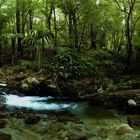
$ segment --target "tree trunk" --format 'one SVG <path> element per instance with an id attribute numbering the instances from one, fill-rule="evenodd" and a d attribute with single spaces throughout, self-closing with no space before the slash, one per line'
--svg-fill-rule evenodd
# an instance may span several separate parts
<path id="1" fill-rule="evenodd" d="M 69 25 L 68 23 L 69 29 L 69 42 L 71 45 L 72 41 L 72 34 L 73 30 L 72 25 L 72 16 L 70 12 L 68 16 L 69 16 L 69 21 L 68 19 Z"/>
<path id="2" fill-rule="evenodd" d="M 94 39 L 95 36 L 93 30 L 93 24 L 91 24 L 90 32 L 91 40 L 91 48 L 97 49 L 96 48 L 95 37 Z"/>
<path id="3" fill-rule="evenodd" d="M 126 38 L 127 43 L 126 41 L 128 50 L 127 61 L 127 67 L 130 67 L 131 63 L 130 65 L 130 61 L 132 56 L 132 44 L 131 39 L 132 41 L 130 30 L 130 22 L 131 18 L 130 20 L 131 16 L 131 13 L 128 13 L 126 27 L 126 36 L 127 40 Z"/>
<path id="4" fill-rule="evenodd" d="M 20 21 L 20 15 L 19 4 L 19 0 L 16 0 L 16 29 L 18 34 L 21 34 L 20 26 L 21 28 Z M 21 37 L 18 37 L 18 56 L 19 58 L 22 54 L 22 50 Z"/>
<path id="5" fill-rule="evenodd" d="M 54 3 L 52 2 L 50 6 L 50 9 L 48 17 L 48 28 L 51 33 L 51 19 L 53 8 Z"/>
<path id="6" fill-rule="evenodd" d="M 76 13 L 73 13 L 73 25 L 74 31 L 73 29 L 74 39 L 74 43 L 75 47 L 79 50 L 81 48 L 78 48 L 78 35 L 77 26 L 77 22 Z"/>
<path id="7" fill-rule="evenodd" d="M 56 22 L 56 16 L 55 7 L 54 10 L 54 48 L 56 52 L 57 42 L 57 22 L 56 24 L 57 20 Z"/>
<path id="8" fill-rule="evenodd" d="M 21 22 L 22 21 L 21 29 L 22 35 L 25 35 L 25 18 L 24 14 L 25 14 L 23 10 L 21 14 L 21 20 L 22 18 Z"/>
<path id="9" fill-rule="evenodd" d="M 0 67 L 2 67 L 2 45 L 1 38 L 0 39 Z M 0 32 L 0 37 L 1 37 L 1 33 Z"/>
<path id="10" fill-rule="evenodd" d="M 12 39 L 11 37 L 11 41 L 12 53 L 12 64 L 16 63 L 15 62 L 15 43 L 16 45 L 15 41 L 16 43 L 14 36 Z"/>
<path id="11" fill-rule="evenodd" d="M 33 29 L 33 16 L 31 8 L 29 11 L 29 15 L 30 27 L 30 31 L 34 30 Z"/>

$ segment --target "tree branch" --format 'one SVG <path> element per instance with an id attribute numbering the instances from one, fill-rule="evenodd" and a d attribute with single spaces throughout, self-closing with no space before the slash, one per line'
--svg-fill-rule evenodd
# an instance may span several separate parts
<path id="1" fill-rule="evenodd" d="M 118 1 L 116 0 L 114 0 L 118 7 L 121 11 L 127 13 L 128 15 L 129 12 L 124 9 L 122 9 L 122 8 Z"/>
<path id="2" fill-rule="evenodd" d="M 131 38 L 132 36 L 132 35 L 135 29 L 136 25 L 140 19 L 140 16 L 139 16 L 134 23 L 133 26 L 131 33 Z"/>

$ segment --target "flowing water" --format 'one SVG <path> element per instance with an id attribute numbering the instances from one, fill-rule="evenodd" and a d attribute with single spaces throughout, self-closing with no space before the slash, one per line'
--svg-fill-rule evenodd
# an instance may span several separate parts
<path id="1" fill-rule="evenodd" d="M 54 103 L 53 97 L 49 97 L 27 96 L 23 96 L 11 95 L 1 94 L 0 101 L 5 105 L 9 112 L 17 113 L 17 111 L 24 113 L 25 110 L 26 117 L 32 113 L 39 115 L 41 119 L 39 123 L 35 125 L 28 125 L 24 123 L 24 118 L 17 118 L 13 116 L 7 117 L 6 119 L 8 122 L 5 128 L 0 128 L 0 132 L 8 133 L 12 136 L 12 140 L 78 140 L 82 139 L 93 140 L 140 140 L 140 133 L 139 128 L 133 128 L 133 131 L 126 133 L 122 135 L 116 135 L 116 130 L 119 126 L 124 125 L 128 126 L 127 115 L 114 109 L 114 108 L 102 106 L 95 106 L 91 105 L 87 102 L 77 102 L 79 103 L 68 101 L 55 101 Z"/>
<path id="2" fill-rule="evenodd" d="M 1 96 L 5 99 L 5 103 L 4 104 L 8 107 L 15 108 L 13 107 L 18 108 L 23 108 L 39 111 L 43 110 L 43 111 L 47 110 L 51 110 L 60 111 L 65 109 L 76 108 L 77 105 L 73 103 L 48 103 L 46 102 L 52 98 L 54 97 L 44 97 L 32 96 L 28 96 L 24 97 L 26 96 L 9 95 L 3 95 Z"/>

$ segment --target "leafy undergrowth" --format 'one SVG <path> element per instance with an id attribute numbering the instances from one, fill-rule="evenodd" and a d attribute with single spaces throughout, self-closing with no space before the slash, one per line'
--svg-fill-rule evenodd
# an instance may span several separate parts
<path id="1" fill-rule="evenodd" d="M 91 93 L 96 92 L 103 93 L 111 91 L 114 91 L 125 88 L 130 88 L 134 86 L 140 85 L 130 79 L 130 82 L 124 81 L 123 82 L 123 78 L 121 74 L 124 68 L 123 58 L 121 55 L 120 57 L 116 56 L 111 52 L 107 50 L 99 50 L 101 49 L 95 50 L 90 50 L 83 54 L 78 52 L 75 50 L 68 48 L 59 48 L 56 55 L 48 55 L 45 59 L 45 60 L 40 69 L 39 70 L 37 61 L 22 60 L 18 61 L 18 63 L 14 65 L 8 66 L 1 68 L 0 73 L 0 82 L 5 83 L 8 81 L 6 80 L 16 79 L 20 80 L 32 76 L 32 77 L 36 77 L 36 75 L 47 76 L 52 80 L 54 80 L 54 77 L 60 88 L 64 86 L 69 86 L 69 84 L 71 88 L 74 87 L 77 91 Z"/>

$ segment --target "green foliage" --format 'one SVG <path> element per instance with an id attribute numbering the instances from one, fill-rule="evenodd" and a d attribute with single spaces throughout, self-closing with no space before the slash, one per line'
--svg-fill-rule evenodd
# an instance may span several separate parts
<path id="1" fill-rule="evenodd" d="M 54 73 L 63 78 L 71 78 L 69 79 L 83 77 L 91 75 L 94 77 L 100 77 L 102 78 L 107 76 L 111 76 L 111 77 L 120 73 L 124 67 L 122 63 L 116 61 L 114 57 L 113 53 L 110 52 L 106 50 L 100 50 L 102 49 L 96 50 L 92 50 L 84 55 L 79 54 L 78 52 L 72 49 L 68 48 L 61 48 L 57 51 L 59 52 L 51 59 L 51 63 L 49 62 L 48 61 L 45 67 L 47 67 L 45 68 L 51 71 L 51 73 Z"/>
<path id="2" fill-rule="evenodd" d="M 95 58 L 93 59 L 99 60 L 103 61 L 101 60 L 107 60 L 112 58 L 112 54 L 108 51 L 103 49 L 99 49 L 97 50 L 90 50 L 88 53 L 89 57 L 91 57 L 91 56 Z"/>
<path id="3" fill-rule="evenodd" d="M 19 70 L 22 69 L 20 70 L 29 69 L 36 70 L 37 68 L 37 62 L 35 61 L 21 60 L 19 63 L 19 68 L 20 66 Z"/>
<path id="4" fill-rule="evenodd" d="M 49 67 L 51 70 L 59 76 L 63 78 L 76 78 L 84 76 L 86 73 L 87 65 L 85 61 L 81 59 L 80 54 L 77 52 L 71 49 L 60 49 L 53 59 L 53 61 Z"/>
<path id="5" fill-rule="evenodd" d="M 96 74 L 99 76 L 104 76 L 106 75 L 111 76 L 115 75 L 119 73 L 123 70 L 124 67 L 122 62 L 119 62 L 118 59 L 116 63 L 116 61 L 117 57 L 120 57 L 118 56 L 116 57 L 111 51 L 98 49 L 99 50 L 93 50 L 89 52 L 86 55 L 85 53 L 86 61 L 90 64 L 91 68 L 94 68 L 91 70 L 95 70 Z"/>
<path id="6" fill-rule="evenodd" d="M 2 71 L 10 74 L 11 73 L 23 71 L 27 69 L 36 70 L 37 68 L 37 62 L 34 61 L 22 60 L 16 65 L 15 64 L 13 68 L 13 66 L 4 67 L 3 66 Z"/>

